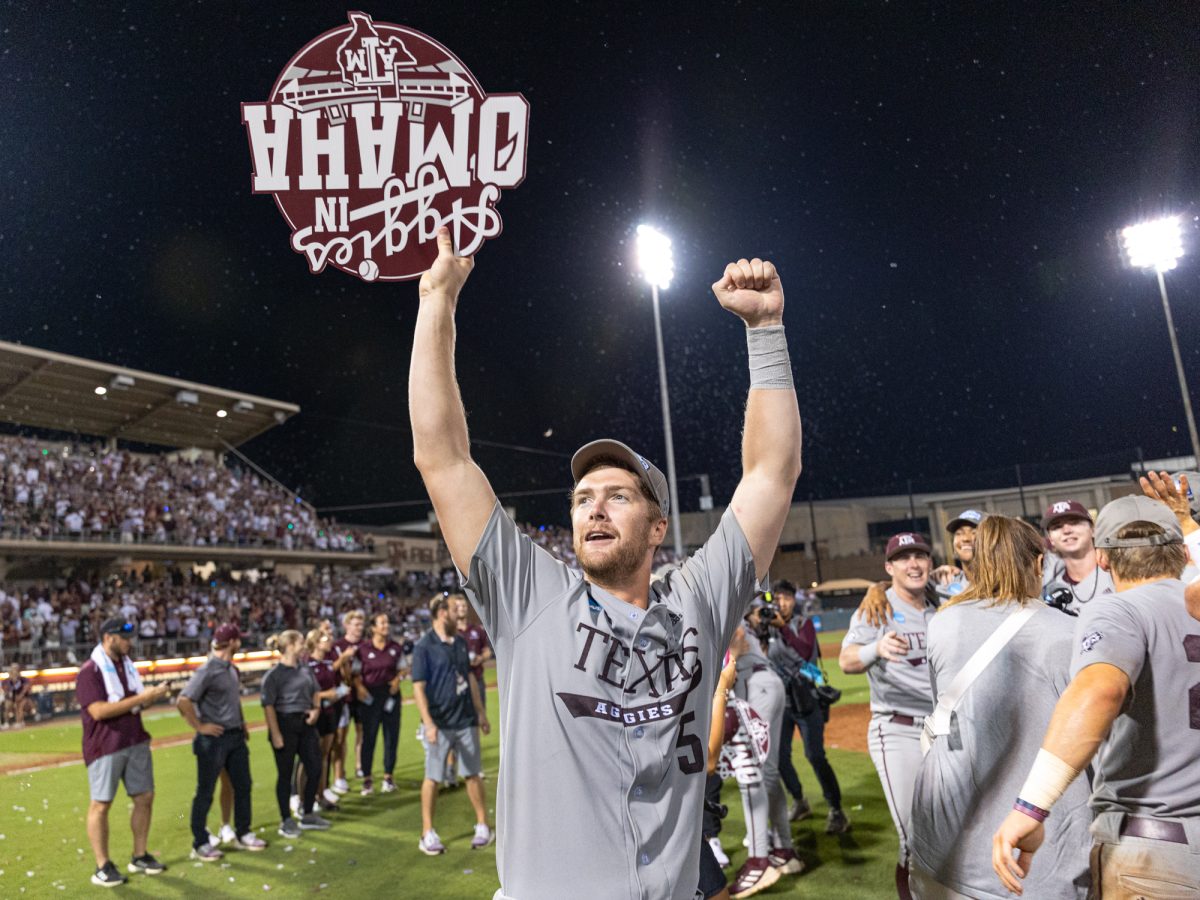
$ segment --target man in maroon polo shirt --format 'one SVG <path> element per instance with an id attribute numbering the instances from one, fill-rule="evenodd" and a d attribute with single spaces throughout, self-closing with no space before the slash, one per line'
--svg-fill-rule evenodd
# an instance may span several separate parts
<path id="1" fill-rule="evenodd" d="M 98 868 L 90 880 L 97 885 L 107 887 L 119 886 L 127 880 L 108 856 L 108 813 L 122 780 L 133 803 L 131 822 L 134 845 L 129 871 L 153 875 L 166 870 L 147 850 L 154 787 L 149 735 L 142 726 L 141 709 L 167 696 L 169 689 L 165 684 L 144 689 L 129 657 L 135 627 L 125 618 L 111 618 L 100 625 L 100 642 L 77 676 L 76 689 L 83 725 L 83 756 L 87 769 L 91 795 L 86 828 Z"/>

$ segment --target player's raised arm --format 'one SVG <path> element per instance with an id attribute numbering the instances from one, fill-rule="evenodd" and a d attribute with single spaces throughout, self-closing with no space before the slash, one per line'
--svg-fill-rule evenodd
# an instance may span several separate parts
<path id="1" fill-rule="evenodd" d="M 766 575 L 791 504 L 792 494 L 801 469 L 801 425 L 782 320 L 784 300 L 781 282 L 773 264 L 756 258 L 728 264 L 722 278 L 713 285 L 713 291 L 721 305 L 746 323 L 751 382 L 745 417 L 742 451 L 743 475 L 732 497 L 731 508 L 750 545 L 758 578 Z"/>
<path id="2" fill-rule="evenodd" d="M 420 280 L 420 302 L 415 329 L 409 380 L 409 409 L 414 445 L 414 460 L 433 504 L 451 557 L 460 570 L 465 572 L 497 500 L 487 480 L 470 455 L 467 422 L 454 370 L 455 326 L 454 317 L 459 294 L 473 266 L 473 258 L 456 257 L 448 229 L 442 227 L 437 233 L 439 256 Z"/>

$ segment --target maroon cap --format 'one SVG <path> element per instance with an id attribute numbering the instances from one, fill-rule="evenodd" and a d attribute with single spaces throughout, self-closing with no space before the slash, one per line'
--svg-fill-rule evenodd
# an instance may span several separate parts
<path id="1" fill-rule="evenodd" d="M 919 533 L 905 532 L 894 535 L 888 542 L 886 549 L 886 560 L 890 562 L 895 556 L 912 551 L 921 551 L 931 555 L 931 546 L 924 536 Z"/>
<path id="2" fill-rule="evenodd" d="M 1084 519 L 1092 523 L 1092 517 L 1087 508 L 1077 501 L 1073 500 L 1065 500 L 1052 503 L 1046 509 L 1041 523 L 1044 531 L 1048 531 L 1052 527 L 1060 520 L 1071 518 Z"/>
<path id="3" fill-rule="evenodd" d="M 213 642 L 217 644 L 227 644 L 235 640 L 240 640 L 241 634 L 237 625 L 233 623 L 226 623 L 219 626 L 215 631 L 213 637 Z"/>

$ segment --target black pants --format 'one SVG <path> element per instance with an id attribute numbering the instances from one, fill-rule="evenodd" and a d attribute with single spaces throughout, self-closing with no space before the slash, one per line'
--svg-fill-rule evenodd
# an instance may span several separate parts
<path id="1" fill-rule="evenodd" d="M 361 753 L 361 762 L 364 778 L 370 778 L 372 774 L 375 746 L 380 727 L 382 726 L 384 744 L 383 751 L 383 770 L 389 777 L 393 773 L 397 757 L 400 723 L 401 696 L 390 694 L 387 683 L 368 689 L 372 698 L 371 704 L 359 704 L 362 724 L 364 731 Z M 388 701 L 391 701 L 391 710 L 387 712 Z"/>
<path id="2" fill-rule="evenodd" d="M 208 842 L 207 817 L 211 807 L 215 787 L 222 769 L 228 770 L 234 794 L 234 825 L 239 837 L 251 831 L 251 779 L 249 757 L 245 731 L 240 729 L 225 731 L 221 736 L 196 735 L 193 741 L 193 749 L 197 763 L 197 786 L 191 809 L 191 828 L 193 835 L 193 846 L 197 848 Z"/>
<path id="3" fill-rule="evenodd" d="M 803 796 L 802 788 L 792 760 L 792 744 L 795 725 L 799 725 L 806 756 L 816 775 L 826 802 L 831 809 L 841 809 L 840 785 L 826 755 L 824 745 L 824 709 L 818 703 L 813 711 L 796 723 L 789 710 L 785 707 L 781 733 L 779 767 L 782 780 L 789 793 L 797 800 Z"/>
<path id="4" fill-rule="evenodd" d="M 316 726 L 306 724 L 304 713 L 277 713 L 279 729 L 283 739 L 283 747 L 273 748 L 277 770 L 275 792 L 282 820 L 292 816 L 289 804 L 294 764 L 298 756 L 305 773 L 304 792 L 302 798 L 302 810 L 305 815 L 312 812 L 319 783 L 321 762 L 319 739 Z"/>
<path id="5" fill-rule="evenodd" d="M 722 824 L 722 819 L 717 813 L 715 808 L 720 806 L 721 799 L 722 779 L 715 772 L 706 776 L 705 799 L 702 817 L 702 839 L 707 840 L 720 834 Z"/>

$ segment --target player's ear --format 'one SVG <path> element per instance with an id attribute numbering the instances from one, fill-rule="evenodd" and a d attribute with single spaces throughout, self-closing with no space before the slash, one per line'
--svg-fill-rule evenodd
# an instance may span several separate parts
<path id="1" fill-rule="evenodd" d="M 1102 549 L 1096 549 L 1097 563 L 1100 569 L 1106 572 L 1110 572 L 1111 571 L 1109 559 L 1106 551 Z"/>

